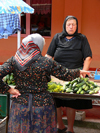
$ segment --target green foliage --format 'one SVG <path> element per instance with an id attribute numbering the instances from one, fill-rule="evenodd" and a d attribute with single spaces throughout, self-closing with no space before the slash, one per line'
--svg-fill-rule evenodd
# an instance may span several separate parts
<path id="1" fill-rule="evenodd" d="M 15 83 L 13 73 L 6 75 L 3 80 L 5 80 L 3 81 L 9 85 L 15 85 Z"/>
<path id="2" fill-rule="evenodd" d="M 63 87 L 60 83 L 56 84 L 58 83 L 52 81 L 48 82 L 48 89 L 46 89 L 50 92 L 63 92 Z"/>

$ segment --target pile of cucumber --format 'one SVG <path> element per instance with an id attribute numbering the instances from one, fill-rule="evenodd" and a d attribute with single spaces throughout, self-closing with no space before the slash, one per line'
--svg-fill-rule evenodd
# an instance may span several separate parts
<path id="1" fill-rule="evenodd" d="M 3 79 L 3 81 L 9 85 L 15 85 L 15 83 L 13 73 L 6 75 Z"/>
<path id="2" fill-rule="evenodd" d="M 84 94 L 93 94 L 97 93 L 100 89 L 100 88 L 95 82 L 91 81 L 89 81 L 89 78 L 84 78 L 80 77 L 82 78 L 77 78 L 69 82 L 65 82 L 65 84 L 63 86 L 64 92 L 70 93 L 73 92 L 71 93 Z"/>

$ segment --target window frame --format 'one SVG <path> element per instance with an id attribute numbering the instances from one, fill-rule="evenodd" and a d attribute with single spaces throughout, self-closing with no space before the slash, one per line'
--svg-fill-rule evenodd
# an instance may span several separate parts
<path id="1" fill-rule="evenodd" d="M 30 34 L 31 34 L 30 31 L 30 13 L 26 13 L 26 34 L 21 34 L 20 32 L 21 36 L 21 37 L 25 37 Z M 26 0 L 26 2 L 29 6 L 30 4 L 30 0 Z M 52 35 L 48 36 L 43 36 L 46 38 L 50 38 L 51 36 Z M 12 36 L 16 37 L 17 35 L 18 34 L 13 34 Z M 21 22 L 21 13 L 20 15 L 20 24 Z M 52 14 L 51 15 L 52 17 Z M 52 28 L 51 29 L 52 31 Z"/>

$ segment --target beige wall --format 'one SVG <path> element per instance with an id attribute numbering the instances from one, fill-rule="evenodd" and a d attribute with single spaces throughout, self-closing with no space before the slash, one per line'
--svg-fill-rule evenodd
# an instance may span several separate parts
<path id="1" fill-rule="evenodd" d="M 50 43 L 52 39 L 55 34 L 55 33 L 60 32 L 62 31 L 62 27 L 63 23 L 64 20 L 67 15 L 73 15 L 77 17 L 78 18 L 79 26 L 79 32 L 80 32 L 86 35 L 90 44 L 93 54 L 93 59 L 91 65 L 91 67 L 96 68 L 100 67 L 100 46 L 100 36 L 99 38 L 100 32 L 100 19 L 99 15 L 100 11 L 100 0 L 52 0 L 52 19 L 51 24 L 52 22 L 51 31 L 51 37 L 45 37 L 46 41 L 46 45 L 44 46 L 43 53 L 41 54 L 45 55 Z M 17 38 L 14 36 L 10 36 L 7 40 L 4 39 L 0 39 L 0 62 L 4 62 L 5 61 L 13 55 L 14 55 L 17 49 Z M 27 27 L 29 27 L 29 25 L 27 22 Z M 21 38 L 21 39 L 26 36 L 26 35 Z M 27 30 L 28 32 L 28 29 Z"/>

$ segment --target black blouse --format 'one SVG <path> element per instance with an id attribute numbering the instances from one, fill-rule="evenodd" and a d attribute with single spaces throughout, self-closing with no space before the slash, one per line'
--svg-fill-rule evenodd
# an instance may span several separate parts
<path id="1" fill-rule="evenodd" d="M 81 37 L 80 38 L 78 37 L 77 36 L 72 39 L 66 41 L 66 38 L 59 39 L 59 37 L 60 33 L 57 33 L 52 40 L 47 52 L 47 54 L 55 58 L 53 59 L 56 61 L 67 68 L 71 68 L 70 69 L 74 68 L 78 68 L 83 67 L 83 63 L 86 58 L 88 57 L 92 57 L 92 52 L 90 46 L 86 37 L 86 36 L 81 34 Z"/>

